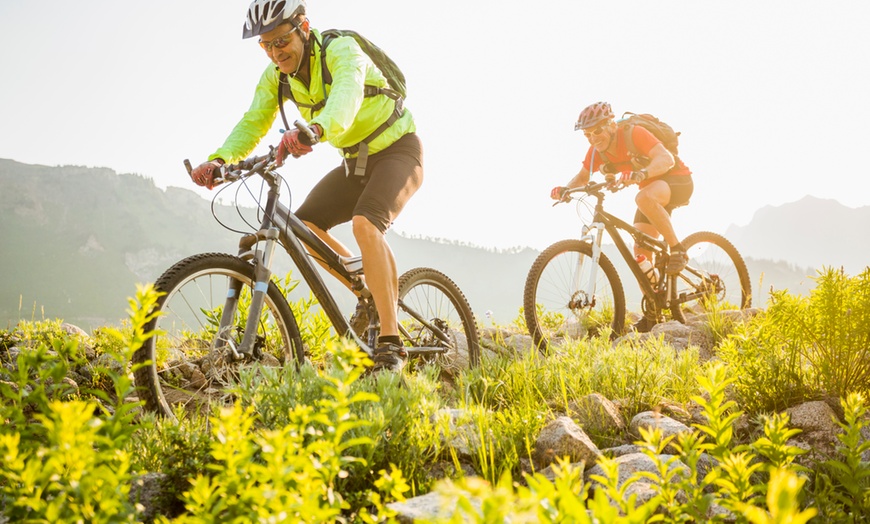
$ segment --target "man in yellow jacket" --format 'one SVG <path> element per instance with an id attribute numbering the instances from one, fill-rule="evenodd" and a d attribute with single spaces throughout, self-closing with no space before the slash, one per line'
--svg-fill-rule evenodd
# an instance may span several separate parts
<path id="1" fill-rule="evenodd" d="M 423 181 L 423 153 L 412 116 L 385 76 L 352 36 L 339 36 L 331 40 L 324 53 L 324 42 L 317 30 L 310 27 L 304 0 L 254 0 L 248 10 L 242 38 L 259 37 L 259 43 L 271 61 L 259 80 L 251 106 L 220 148 L 190 174 L 194 183 L 212 188 L 221 164 L 245 159 L 272 127 L 282 101 L 288 99 L 295 103 L 317 141 L 325 141 L 342 151 L 343 161 L 316 184 L 296 213 L 316 234 L 341 255 L 352 256 L 351 251 L 327 232 L 334 226 L 350 221 L 362 257 L 365 277 L 380 318 L 380 334 L 374 356 L 374 370 L 401 370 L 407 357 L 399 337 L 397 324 L 398 274 L 394 256 L 385 238 L 386 232 Z M 278 150 L 278 165 L 289 155 L 297 157 L 313 151 L 307 133 L 291 128 L 283 134 Z"/>

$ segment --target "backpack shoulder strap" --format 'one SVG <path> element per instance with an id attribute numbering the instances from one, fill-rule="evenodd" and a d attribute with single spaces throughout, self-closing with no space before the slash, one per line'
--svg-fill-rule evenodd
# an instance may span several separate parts
<path id="1" fill-rule="evenodd" d="M 325 84 L 332 84 L 332 79 L 331 74 L 327 67 L 326 60 L 326 55 L 327 47 L 334 38 L 340 36 L 339 31 L 332 29 L 321 32 L 322 41 L 320 43 L 321 75 L 324 85 L 324 94 L 326 93 L 325 88 Z"/>
<path id="2" fill-rule="evenodd" d="M 631 156 L 641 156 L 635 145 L 633 141 L 633 137 L 632 135 L 634 127 L 634 124 L 624 123 L 626 124 L 620 124 L 623 130 L 625 143 L 628 150 Z"/>
<path id="3" fill-rule="evenodd" d="M 295 99 L 293 98 L 292 91 L 287 80 L 287 75 L 282 72 L 279 74 L 278 93 L 277 92 L 278 100 L 278 105 L 283 124 L 285 130 L 290 129 L 284 109 L 283 98 L 283 93 L 286 85 L 289 99 L 295 103 L 296 103 Z"/>

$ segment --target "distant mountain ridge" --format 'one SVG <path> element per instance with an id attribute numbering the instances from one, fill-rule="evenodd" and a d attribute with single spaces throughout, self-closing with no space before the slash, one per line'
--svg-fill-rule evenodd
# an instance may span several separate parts
<path id="1" fill-rule="evenodd" d="M 212 218 L 213 211 L 223 222 L 247 231 L 234 207 L 211 203 L 190 190 L 176 188 L 158 189 L 150 179 L 139 175 L 115 173 L 112 169 L 70 166 L 54 167 L 24 164 L 0 158 L 0 236 L 4 247 L 0 252 L 0 325 L 9 326 L 21 319 L 61 318 L 87 329 L 118 322 L 126 317 L 127 299 L 135 293 L 135 283 L 152 282 L 171 264 L 189 255 L 210 251 L 235 253 L 239 235 L 223 228 Z M 424 265 L 443 271 L 462 288 L 482 325 L 488 325 L 487 312 L 500 324 L 510 324 L 519 314 L 525 277 L 539 251 L 529 248 L 498 251 L 448 241 L 407 237 L 391 232 L 387 234 L 401 271 Z M 759 211 L 759 219 L 742 228 L 732 228 L 728 235 L 746 257 L 753 283 L 755 305 L 764 305 L 769 287 L 800 292 L 810 290 L 817 263 L 789 250 L 793 246 L 816 247 L 806 232 L 785 226 L 793 215 L 819 214 L 810 208 L 817 199 L 803 199 L 797 212 L 789 205 Z M 830 260 L 848 260 L 847 269 L 857 263 L 843 225 L 860 219 L 829 204 L 820 217 L 835 216 L 839 227 L 823 221 L 818 230 L 841 235 L 826 241 Z M 630 307 L 638 304 L 637 288 L 623 277 Z M 336 237 L 353 247 L 349 228 L 342 226 L 335 229 Z M 291 270 L 286 256 L 277 256 L 276 273 Z M 352 298 L 341 292 L 343 309 L 352 310 Z M 249 221 L 256 222 L 256 211 L 248 208 Z M 328 276 L 324 280 L 335 289 L 341 288 Z M 769 247 L 775 244 L 783 246 L 770 252 Z M 605 246 L 607 254 L 614 246 Z"/>
<path id="2" fill-rule="evenodd" d="M 865 242 L 870 236 L 870 206 L 850 208 L 833 200 L 807 196 L 798 201 L 778 206 L 767 206 L 758 210 L 746 227 L 731 226 L 726 234 L 742 253 L 749 254 L 755 258 L 786 261 L 793 264 L 820 269 L 824 266 L 843 267 L 848 274 L 856 275 L 870 264 L 870 249 Z"/>
<path id="3" fill-rule="evenodd" d="M 240 235 L 222 228 L 213 218 L 212 211 L 225 223 L 240 230 L 249 231 L 233 206 L 214 205 L 190 190 L 176 188 L 160 189 L 141 175 L 117 174 L 109 169 L 72 166 L 53 167 L 24 164 L 0 158 L 0 210 L 4 218 L 0 224 L 4 248 L 0 253 L 0 263 L 4 270 L 0 279 L 0 325 L 12 325 L 20 319 L 63 318 L 86 329 L 114 323 L 126 317 L 127 299 L 135 293 L 135 283 L 152 282 L 172 264 L 189 255 L 211 251 L 235 253 Z M 441 270 L 458 283 L 482 318 L 488 309 L 498 312 L 505 323 L 518 315 L 524 275 L 537 253 L 530 249 L 499 251 L 440 241 L 406 237 L 389 232 L 390 245 L 397 254 L 400 272 L 423 265 Z M 336 228 L 335 235 L 349 246 L 355 246 L 348 226 Z M 276 256 L 276 272 L 285 273 L 291 269 L 288 256 Z M 353 304 L 350 294 L 339 293 L 340 305 L 352 312 Z M 258 224 L 254 209 L 245 209 L 246 219 Z M 323 278 L 334 290 L 342 289 L 332 278 Z"/>

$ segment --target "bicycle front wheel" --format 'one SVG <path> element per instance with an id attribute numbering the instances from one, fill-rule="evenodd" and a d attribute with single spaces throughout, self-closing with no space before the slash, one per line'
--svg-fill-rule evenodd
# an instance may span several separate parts
<path id="1" fill-rule="evenodd" d="M 286 299 L 273 281 L 269 283 L 258 326 L 255 345 L 258 362 L 239 361 L 233 357 L 233 348 L 238 347 L 243 337 L 251 301 L 254 269 L 253 265 L 229 254 L 208 253 L 191 256 L 173 265 L 155 283 L 156 290 L 162 293 L 155 308 L 158 315 L 145 326 L 146 331 L 155 333 L 133 356 L 133 362 L 141 366 L 135 372 L 135 381 L 147 409 L 174 419 L 176 409 L 181 406 L 189 413 L 209 414 L 212 406 L 231 404 L 234 398 L 228 392 L 245 366 L 262 365 L 282 365 L 288 361 L 304 362 L 304 350 L 298 326 Z M 225 306 L 234 303 L 231 319 L 223 330 L 219 328 Z M 239 297 L 235 302 L 227 298 Z"/>
<path id="2" fill-rule="evenodd" d="M 688 266 L 679 274 L 672 278 L 671 286 L 677 306 L 671 307 L 671 312 L 674 319 L 684 323 L 686 311 L 680 306 L 696 302 L 702 310 L 712 307 L 714 301 L 717 309 L 743 309 L 751 306 L 751 281 L 745 262 L 733 244 L 721 235 L 711 232 L 698 232 L 689 235 L 681 242 L 687 251 L 689 259 Z"/>
<path id="3" fill-rule="evenodd" d="M 534 262 L 528 274 L 525 284 L 523 308 L 528 330 L 539 350 L 546 351 L 553 340 L 557 338 L 594 336 L 607 326 L 611 326 L 613 335 L 623 334 L 625 319 L 625 298 L 622 283 L 614 266 L 604 254 L 600 254 L 597 267 L 593 268 L 592 247 L 589 243 L 571 239 L 558 242 L 545 249 Z M 589 282 L 595 269 L 594 281 Z"/>
<path id="4" fill-rule="evenodd" d="M 408 353 L 420 355 L 426 360 L 434 360 L 442 369 L 453 372 L 462 368 L 478 366 L 480 358 L 480 348 L 476 320 L 465 296 L 454 282 L 444 274 L 432 268 L 415 268 L 404 273 L 399 280 L 399 298 L 398 319 L 400 334 L 406 347 L 412 348 Z"/>

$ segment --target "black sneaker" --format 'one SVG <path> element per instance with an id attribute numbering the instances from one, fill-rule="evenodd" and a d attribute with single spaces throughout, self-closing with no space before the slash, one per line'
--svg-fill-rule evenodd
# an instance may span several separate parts
<path id="1" fill-rule="evenodd" d="M 639 321 L 632 325 L 632 329 L 639 333 L 646 333 L 650 331 L 657 323 L 655 319 L 651 317 L 644 315 Z"/>
<path id="2" fill-rule="evenodd" d="M 686 252 L 682 251 L 672 251 L 669 256 L 667 265 L 664 272 L 669 275 L 674 275 L 678 274 L 687 266 L 689 258 Z"/>
<path id="3" fill-rule="evenodd" d="M 363 302 L 358 302 L 355 311 L 349 321 L 352 330 L 360 339 L 364 340 L 369 321 L 367 312 Z"/>
<path id="4" fill-rule="evenodd" d="M 401 372 L 407 359 L 407 350 L 403 347 L 388 343 L 379 346 L 375 349 L 373 359 L 374 364 L 370 371 L 373 374 L 384 370 L 399 373 Z"/>

